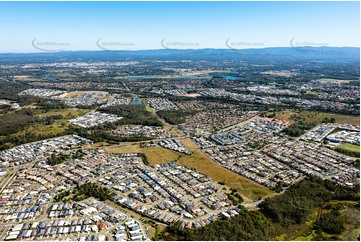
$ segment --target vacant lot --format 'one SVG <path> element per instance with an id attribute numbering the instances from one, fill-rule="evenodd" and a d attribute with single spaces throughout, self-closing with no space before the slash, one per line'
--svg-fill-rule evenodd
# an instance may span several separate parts
<path id="1" fill-rule="evenodd" d="M 69 97 L 71 97 L 82 96 L 88 94 L 99 94 L 101 98 L 102 97 L 105 98 L 108 93 L 109 92 L 99 91 L 73 91 L 75 92 L 70 92 L 66 95 Z"/>
<path id="2" fill-rule="evenodd" d="M 326 118 L 334 118 L 336 119 L 336 123 L 343 123 L 355 125 L 359 125 L 360 123 L 360 117 L 358 116 L 353 116 L 337 114 L 326 113 L 311 111 L 306 111 L 298 112 L 290 110 L 287 110 L 276 113 L 275 119 L 276 118 L 292 121 L 292 116 L 294 116 L 299 117 L 305 119 L 303 120 L 310 123 L 314 122 L 318 124 L 322 123 L 322 121 Z"/>
<path id="3" fill-rule="evenodd" d="M 19 76 L 15 76 L 13 77 L 15 81 L 38 81 L 38 79 L 31 77 L 33 76 L 23 75 L 17 75 Z"/>
<path id="4" fill-rule="evenodd" d="M 138 144 L 129 144 L 131 145 L 127 145 L 118 147 L 113 147 L 105 148 L 106 151 L 113 153 L 137 153 L 142 152 Z"/>

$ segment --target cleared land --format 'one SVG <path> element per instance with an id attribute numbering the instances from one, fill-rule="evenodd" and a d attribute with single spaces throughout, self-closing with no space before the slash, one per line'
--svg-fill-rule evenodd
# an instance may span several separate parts
<path id="1" fill-rule="evenodd" d="M 72 91 L 74 92 L 70 92 L 66 95 L 69 97 L 81 96 L 87 94 L 98 94 L 102 95 L 99 97 L 104 97 L 105 99 L 105 97 L 108 93 L 109 92 L 99 91 Z"/>
<path id="2" fill-rule="evenodd" d="M 25 75 L 19 75 L 17 76 L 12 77 L 15 79 L 13 80 L 20 81 L 39 81 L 31 76 Z"/>
<path id="3" fill-rule="evenodd" d="M 276 113 L 275 119 L 276 118 L 291 121 L 293 116 L 304 118 L 306 122 L 310 122 L 310 123 L 314 122 L 318 124 L 322 123 L 322 121 L 326 118 L 335 118 L 336 122 L 339 123 L 343 123 L 355 125 L 360 125 L 360 117 L 358 116 L 353 116 L 337 114 L 327 113 L 318 112 L 310 111 L 306 111 L 298 112 L 290 110 L 287 110 Z"/>
<path id="4" fill-rule="evenodd" d="M 177 94 L 176 96 L 188 97 L 195 98 L 201 96 L 200 94 L 196 93 L 191 93 L 187 94 Z"/>

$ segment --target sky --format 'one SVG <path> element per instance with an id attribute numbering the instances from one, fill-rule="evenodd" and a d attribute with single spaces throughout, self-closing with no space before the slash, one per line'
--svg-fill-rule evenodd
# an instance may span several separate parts
<path id="1" fill-rule="evenodd" d="M 360 39 L 360 2 L 0 2 L 0 52 L 29 52 L 71 50 L 101 50 L 105 49 L 114 50 L 171 49 L 187 48 L 191 49 L 204 48 L 254 48 L 275 47 L 306 46 L 348 46 L 359 47 Z"/>

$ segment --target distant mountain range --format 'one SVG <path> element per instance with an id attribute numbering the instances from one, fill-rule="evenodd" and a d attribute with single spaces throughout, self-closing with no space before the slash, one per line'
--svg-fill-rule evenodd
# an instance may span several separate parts
<path id="1" fill-rule="evenodd" d="M 360 59 L 360 48 L 352 47 L 276 47 L 272 48 L 234 50 L 232 49 L 200 49 L 178 50 L 163 49 L 155 50 L 119 51 L 72 51 L 50 52 L 28 53 L 4 53 L 0 54 L 0 63 L 22 63 L 45 62 L 91 61 L 113 61 L 158 59 L 159 60 L 206 60 L 210 61 L 223 60 L 233 60 L 249 62 L 263 63 L 274 62 L 298 62 L 302 61 L 311 62 L 350 63 L 358 63 Z"/>

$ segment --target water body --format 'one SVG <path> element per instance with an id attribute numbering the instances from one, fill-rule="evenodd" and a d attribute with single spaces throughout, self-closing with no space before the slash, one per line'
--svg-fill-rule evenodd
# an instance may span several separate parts
<path id="1" fill-rule="evenodd" d="M 62 80 L 61 80 L 53 78 L 52 77 L 56 75 L 51 73 L 47 73 L 42 75 L 43 79 L 47 81 L 52 81 L 57 82 L 59 83 L 64 81 Z"/>
<path id="2" fill-rule="evenodd" d="M 175 76 L 174 78 L 189 79 L 199 79 L 200 77 L 199 76 L 189 75 L 187 76 Z"/>
<path id="3" fill-rule="evenodd" d="M 44 78 L 44 80 L 49 81 L 51 81 L 59 83 L 63 82 L 63 80 L 56 79 L 52 78 Z"/>
<path id="4" fill-rule="evenodd" d="M 239 78 L 237 77 L 232 76 L 226 75 L 228 76 L 213 76 L 211 77 L 218 78 L 223 78 L 227 80 L 234 81 L 232 80 L 236 80 Z"/>
<path id="5" fill-rule="evenodd" d="M 133 96 L 132 103 L 134 105 L 141 105 L 142 103 L 141 99 L 135 96 Z"/>
<path id="6" fill-rule="evenodd" d="M 225 78 L 227 80 L 232 80 L 230 81 L 235 80 L 239 79 L 238 78 L 233 76 L 222 76 L 222 78 Z"/>
<path id="7" fill-rule="evenodd" d="M 149 76 L 129 76 L 126 78 L 133 79 L 139 79 L 152 78 Z"/>
<path id="8" fill-rule="evenodd" d="M 229 80 L 236 80 L 239 78 L 232 75 L 237 74 L 239 73 L 236 71 L 232 71 L 230 72 L 221 72 L 211 73 L 203 74 L 203 76 L 208 76 L 217 77 L 215 78 L 219 77 Z"/>

